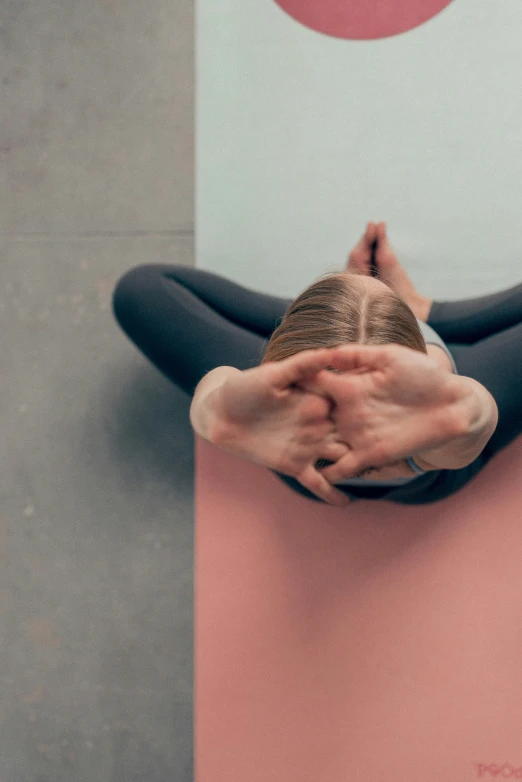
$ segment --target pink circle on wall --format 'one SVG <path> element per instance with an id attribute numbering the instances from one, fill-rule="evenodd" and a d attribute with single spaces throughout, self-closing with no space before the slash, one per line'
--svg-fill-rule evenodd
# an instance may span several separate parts
<path id="1" fill-rule="evenodd" d="M 453 1 L 451 0 L 274 0 L 282 9 L 297 21 L 317 32 L 340 38 L 356 40 L 378 39 L 398 35 L 421 25 L 439 13 Z"/>

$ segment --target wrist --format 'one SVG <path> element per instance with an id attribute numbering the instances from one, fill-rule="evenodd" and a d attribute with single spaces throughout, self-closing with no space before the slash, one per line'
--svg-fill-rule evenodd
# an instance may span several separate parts
<path id="1" fill-rule="evenodd" d="M 196 433 L 209 442 L 217 444 L 222 427 L 222 419 L 219 402 L 221 388 L 230 377 L 241 371 L 236 368 L 225 366 L 220 366 L 208 373 L 200 382 L 196 388 L 190 409 L 190 421 Z"/>
<path id="2" fill-rule="evenodd" d="M 497 405 L 495 400 L 491 393 L 480 383 L 473 378 L 460 376 L 468 388 L 470 401 L 469 406 L 469 414 L 466 436 L 472 439 L 485 439 L 484 446 L 494 432 L 497 426 L 499 414 Z"/>
<path id="3" fill-rule="evenodd" d="M 414 458 L 421 468 L 429 470 L 438 469 L 460 469 L 472 463 L 480 454 L 495 431 L 498 421 L 498 410 L 495 400 L 486 388 L 472 378 L 461 376 L 451 376 L 448 381 L 452 383 L 455 401 L 450 405 L 449 412 L 455 423 L 455 436 L 442 446 L 415 454 Z"/>

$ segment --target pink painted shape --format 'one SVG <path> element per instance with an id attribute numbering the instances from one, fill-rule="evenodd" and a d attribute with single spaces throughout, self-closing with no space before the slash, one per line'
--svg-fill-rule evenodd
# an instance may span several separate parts
<path id="1" fill-rule="evenodd" d="M 521 705 L 522 701 L 522 571 L 519 555 L 522 549 L 522 438 L 494 459 L 485 470 L 455 496 L 431 505 L 412 507 L 365 501 L 344 509 L 319 504 L 298 495 L 263 468 L 228 455 L 196 437 L 196 526 L 195 717 L 197 782 L 403 782 L 409 780 L 462 782 L 479 778 L 501 778 L 484 771 L 485 766 L 509 764 L 516 770 L 522 767 Z"/>
<path id="2" fill-rule="evenodd" d="M 446 8 L 453 0 L 274 0 L 282 9 L 300 23 L 318 32 L 335 37 L 360 40 L 385 38 L 406 32 L 423 24 Z"/>

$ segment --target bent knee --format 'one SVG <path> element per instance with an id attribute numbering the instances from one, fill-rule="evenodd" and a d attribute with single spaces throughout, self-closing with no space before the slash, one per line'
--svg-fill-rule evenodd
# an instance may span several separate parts
<path id="1" fill-rule="evenodd" d="M 161 276 L 161 271 L 157 266 L 149 264 L 142 264 L 128 270 L 118 281 L 113 292 L 112 299 L 112 307 L 115 318 L 122 326 L 128 322 L 129 316 L 133 316 L 140 304 L 151 288 L 156 286 Z"/>

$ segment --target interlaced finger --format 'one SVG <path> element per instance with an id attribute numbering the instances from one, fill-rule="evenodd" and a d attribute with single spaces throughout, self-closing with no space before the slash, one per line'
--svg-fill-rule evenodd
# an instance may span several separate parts
<path id="1" fill-rule="evenodd" d="M 312 493 L 319 498 L 330 504 L 340 507 L 347 506 L 351 501 L 347 495 L 339 489 L 335 488 L 311 463 L 295 478 Z"/>

